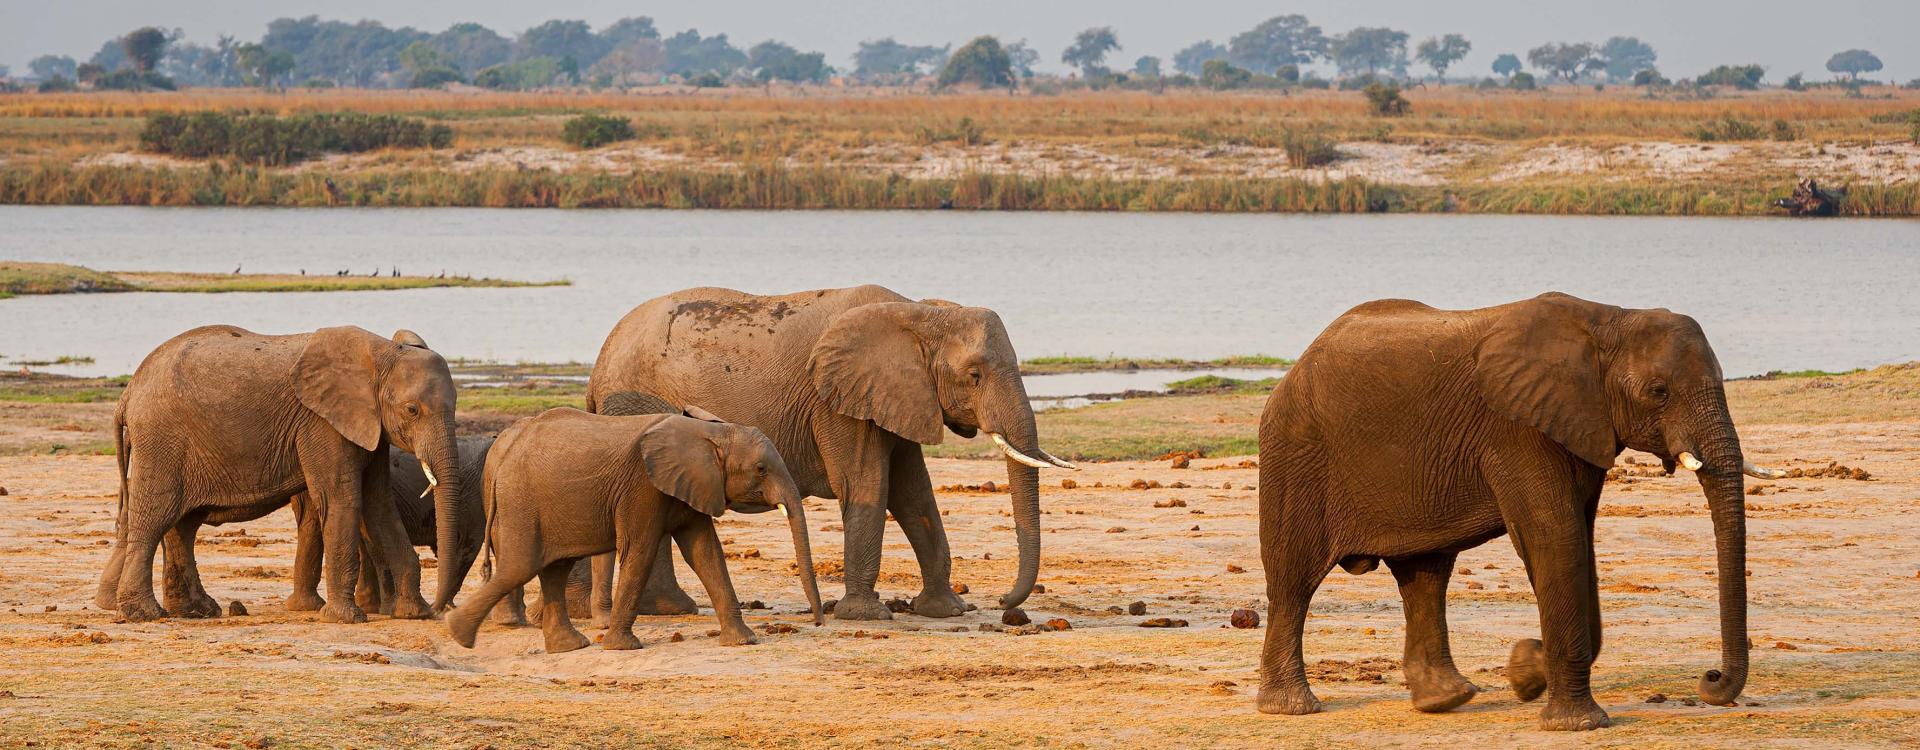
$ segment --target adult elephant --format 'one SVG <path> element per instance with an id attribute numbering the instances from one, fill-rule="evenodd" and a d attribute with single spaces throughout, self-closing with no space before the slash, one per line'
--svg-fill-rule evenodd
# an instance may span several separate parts
<path id="1" fill-rule="evenodd" d="M 924 586 L 911 604 L 916 615 L 942 617 L 960 616 L 967 606 L 950 588 L 950 550 L 920 447 L 940 443 L 945 428 L 967 437 L 986 431 L 1005 454 L 1019 557 L 1017 579 L 1000 606 L 1014 607 L 1027 598 L 1037 578 L 1040 542 L 1037 467 L 1073 467 L 1042 450 L 1013 347 L 998 316 L 991 310 L 938 301 L 916 302 L 877 285 L 769 296 L 716 288 L 688 289 L 648 301 L 627 314 L 610 333 L 595 364 L 588 388 L 588 409 L 597 411 L 600 400 L 620 391 L 648 392 L 675 404 L 701 408 L 726 421 L 760 428 L 775 442 L 802 495 L 840 499 L 844 526 L 845 593 L 834 610 L 838 620 L 880 620 L 892 617 L 876 593 L 885 520 L 891 513 L 913 547 Z M 671 566 L 656 565 L 644 601 L 690 603 L 671 577 Z"/>
<path id="2" fill-rule="evenodd" d="M 1343 314 L 1312 344 L 1267 401 L 1260 428 L 1261 545 L 1270 609 L 1258 706 L 1265 713 L 1304 714 L 1321 708 L 1306 682 L 1300 641 L 1309 600 L 1322 578 L 1337 564 L 1358 575 L 1386 560 L 1399 585 L 1407 626 L 1403 664 L 1416 709 L 1446 711 L 1469 701 L 1478 690 L 1454 667 L 1447 640 L 1444 596 L 1457 553 L 1508 533 L 1524 563 L 1537 600 L 1544 642 L 1528 639 L 1516 644 L 1507 674 L 1523 701 L 1549 693 L 1540 721 L 1546 729 L 1577 730 L 1607 726 L 1609 716 L 1592 700 L 1588 675 L 1602 643 L 1592 529 L 1605 474 L 1625 447 L 1695 470 L 1710 507 L 1717 552 L 1722 664 L 1702 677 L 1698 693 L 1709 703 L 1727 705 L 1741 693 L 1747 676 L 1743 473 L 1773 477 L 1745 460 L 1726 402 L 1720 365 L 1696 321 L 1665 310 L 1625 309 L 1552 293 L 1525 301 L 1476 310 L 1448 311 L 1405 300 L 1373 301 Z"/>
<path id="3" fill-rule="evenodd" d="M 162 344 L 142 362 L 123 394 L 114 421 L 121 484 L 117 542 L 95 598 L 96 607 L 118 610 L 131 621 L 152 620 L 169 614 L 154 597 L 150 571 L 157 546 L 166 538 L 168 592 L 188 592 L 187 601 L 168 603 L 182 616 L 212 616 L 219 607 L 199 586 L 193 559 L 194 536 L 201 524 L 254 520 L 287 504 L 296 493 L 308 492 L 323 514 L 329 600 L 319 613 L 326 622 L 361 622 L 366 615 L 354 602 L 363 511 L 374 546 L 397 574 L 400 591 L 395 617 L 426 618 L 432 614 L 419 592 L 419 565 L 391 503 L 364 500 L 388 495 L 386 452 L 390 445 L 414 453 L 438 480 L 434 505 L 438 518 L 454 518 L 461 489 L 454 435 L 456 390 L 446 362 L 407 330 L 387 339 L 355 327 L 326 328 L 309 334 L 270 336 L 217 324 L 190 330 Z M 441 569 L 435 610 L 447 607 L 466 571 Z M 454 524 L 438 526 L 439 549 L 458 550 Z"/>

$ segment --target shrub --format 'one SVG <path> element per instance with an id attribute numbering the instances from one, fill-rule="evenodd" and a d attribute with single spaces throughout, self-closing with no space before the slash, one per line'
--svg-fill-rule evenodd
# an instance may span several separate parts
<path id="1" fill-rule="evenodd" d="M 1523 72 L 1516 72 L 1510 79 L 1508 85 L 1510 89 L 1521 91 L 1531 91 L 1536 89 L 1537 85 L 1535 77 L 1530 73 L 1522 71 Z"/>
<path id="2" fill-rule="evenodd" d="M 923 125 L 918 128 L 917 141 L 922 145 L 931 145 L 947 141 L 951 141 L 968 146 L 982 145 L 989 142 L 984 133 L 984 128 L 967 116 L 963 116 L 949 128 Z"/>
<path id="3" fill-rule="evenodd" d="M 1281 142 L 1289 165 L 1296 169 L 1316 168 L 1329 165 L 1345 157 L 1337 148 L 1335 142 L 1322 131 L 1316 130 L 1301 132 L 1289 128 L 1282 131 Z"/>
<path id="4" fill-rule="evenodd" d="M 699 88 L 720 88 L 726 86 L 726 80 L 716 71 L 707 71 L 691 77 L 688 81 L 689 84 Z"/>
<path id="5" fill-rule="evenodd" d="M 1797 92 L 1805 91 L 1807 87 L 1805 83 L 1803 74 L 1799 73 L 1795 73 L 1787 78 L 1783 85 L 1786 90 Z"/>
<path id="6" fill-rule="evenodd" d="M 1801 129 L 1784 119 L 1776 119 L 1772 126 L 1772 139 L 1776 141 L 1787 142 L 1798 140 L 1801 134 Z"/>
<path id="7" fill-rule="evenodd" d="M 229 157 L 241 162 L 271 166 L 291 164 L 321 153 L 353 153 L 385 148 L 445 148 L 451 144 L 452 132 L 448 126 L 395 116 L 354 113 L 311 114 L 282 118 L 269 115 L 235 116 L 220 112 L 205 111 L 186 114 L 160 113 L 148 117 L 140 135 L 142 150 L 191 158 Z"/>
<path id="8" fill-rule="evenodd" d="M 1911 135 L 1912 139 L 1916 144 L 1920 144 L 1920 109 L 1916 109 L 1908 115 L 1908 120 L 1911 130 Z"/>
<path id="9" fill-rule="evenodd" d="M 1363 90 L 1373 113 L 1380 116 L 1401 116 L 1410 112 L 1410 103 L 1404 98 L 1398 85 L 1375 82 L 1369 85 Z"/>
<path id="10" fill-rule="evenodd" d="M 1760 126 L 1729 115 L 1720 121 L 1708 123 L 1695 130 L 1693 134 L 1697 139 L 1705 142 L 1726 141 L 1749 141 L 1762 139 L 1763 131 Z"/>
<path id="11" fill-rule="evenodd" d="M 583 114 L 568 120 L 563 127 L 562 140 L 578 148 L 587 149 L 595 148 L 610 143 L 635 139 L 636 134 L 629 120 L 623 117 L 592 114 Z"/>
<path id="12" fill-rule="evenodd" d="M 1743 90 L 1756 90 L 1764 76 L 1764 68 L 1758 65 L 1731 66 L 1721 65 L 1698 77 L 1697 83 L 1702 86 L 1731 86 Z"/>
<path id="13" fill-rule="evenodd" d="M 1217 91 L 1238 88 L 1245 85 L 1251 80 L 1252 74 L 1247 70 L 1234 66 L 1226 61 L 1217 59 L 1204 62 L 1201 78 L 1202 83 L 1209 88 Z"/>

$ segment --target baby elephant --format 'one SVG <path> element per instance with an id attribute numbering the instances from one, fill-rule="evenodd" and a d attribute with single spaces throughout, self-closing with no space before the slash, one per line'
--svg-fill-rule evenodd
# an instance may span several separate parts
<path id="1" fill-rule="evenodd" d="M 755 513 L 777 506 L 788 516 L 801 579 L 817 625 L 823 622 L 802 504 L 795 484 L 772 442 L 756 428 L 673 415 L 618 417 L 596 415 L 569 408 L 557 408 L 515 424 L 500 435 L 489 454 L 483 474 L 489 553 L 495 557 L 493 576 L 477 594 L 448 614 L 447 627 L 457 643 L 472 648 L 481 619 L 505 596 L 538 575 L 542 591 L 541 625 L 548 654 L 576 650 L 591 643 L 571 623 L 564 593 L 568 574 L 578 560 L 615 551 L 621 568 L 612 617 L 601 644 L 610 651 L 640 648 L 632 629 L 640 594 L 660 546 L 670 534 L 707 590 L 721 625 L 722 645 L 744 645 L 755 641 L 743 620 L 712 519 L 730 509 Z"/>

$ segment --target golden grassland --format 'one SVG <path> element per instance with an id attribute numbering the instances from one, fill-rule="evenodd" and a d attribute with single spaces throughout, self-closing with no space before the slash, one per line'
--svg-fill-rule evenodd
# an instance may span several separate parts
<path id="1" fill-rule="evenodd" d="M 448 287 L 516 287 L 570 285 L 568 280 L 530 282 L 485 278 L 418 276 L 357 275 L 251 274 L 127 271 L 101 271 L 65 264 L 0 261 L 0 298 L 17 295 L 104 292 L 182 292 L 205 293 L 257 292 L 367 291 Z"/>
<path id="2" fill-rule="evenodd" d="M 1528 94 L 1449 87 L 1411 89 L 1412 115 L 1372 117 L 1358 93 L 1078 92 L 1055 96 L 816 89 L 586 93 L 193 90 L 183 93 L 0 94 L 0 204 L 567 207 L 805 209 L 809 208 L 1268 212 L 1360 212 L 1367 211 L 1667 215 L 1759 215 L 1803 173 L 1848 149 L 1864 164 L 1906 164 L 1870 152 L 1912 139 L 1908 113 L 1920 107 L 1920 93 L 1885 87 L 1853 99 L 1835 91 L 1723 93 L 1709 98 L 1654 97 L 1617 87 L 1602 92 L 1572 87 Z M 271 169 L 159 158 L 137 153 L 143 116 L 204 110 L 284 114 L 348 111 L 418 116 L 451 126 L 455 144 L 443 152 L 390 151 Z M 1731 118 L 1795 140 L 1744 144 L 1759 155 L 1681 174 L 1604 164 L 1581 173 L 1493 178 L 1516 160 L 1540 159 L 1540 149 L 1571 147 L 1600 152 L 1638 144 L 1699 144 L 1698 131 Z M 1467 153 L 1429 175 L 1276 169 L 1254 163 L 1292 133 L 1311 133 L 1334 142 Z M 1920 183 L 1898 165 L 1856 182 L 1844 212 L 1864 216 L 1920 216 Z M 559 139 L 566 118 L 582 112 L 612 112 L 632 119 L 639 139 L 588 153 L 569 149 Z M 1791 161 L 1767 155 L 1787 146 L 1805 146 Z M 516 150 L 533 152 L 500 163 L 479 158 Z"/>

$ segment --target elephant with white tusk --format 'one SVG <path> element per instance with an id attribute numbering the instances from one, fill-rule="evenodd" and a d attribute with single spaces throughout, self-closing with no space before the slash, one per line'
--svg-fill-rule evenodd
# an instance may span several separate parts
<path id="1" fill-rule="evenodd" d="M 1038 468 L 1073 466 L 1042 450 L 1016 356 L 1004 325 L 992 310 L 940 301 L 914 301 L 876 285 L 764 297 L 716 287 L 685 290 L 651 300 L 630 311 L 607 336 L 589 381 L 588 408 L 598 413 L 602 400 L 622 390 L 654 394 L 670 402 L 704 409 L 730 422 L 758 427 L 775 441 L 803 495 L 841 500 L 844 524 L 845 593 L 835 608 L 836 619 L 891 619 L 874 588 L 878 578 L 885 521 L 891 514 L 914 549 L 924 586 L 911 605 L 917 615 L 943 617 L 960 616 L 967 606 L 951 589 L 951 554 L 920 446 L 939 443 L 948 429 L 967 438 L 985 431 L 1005 455 L 1018 551 L 1017 579 L 999 604 L 1010 608 L 1027 599 L 1038 575 L 1040 550 Z M 665 566 L 657 566 L 643 601 L 666 604 L 652 613 L 684 612 L 688 602 Z"/>

